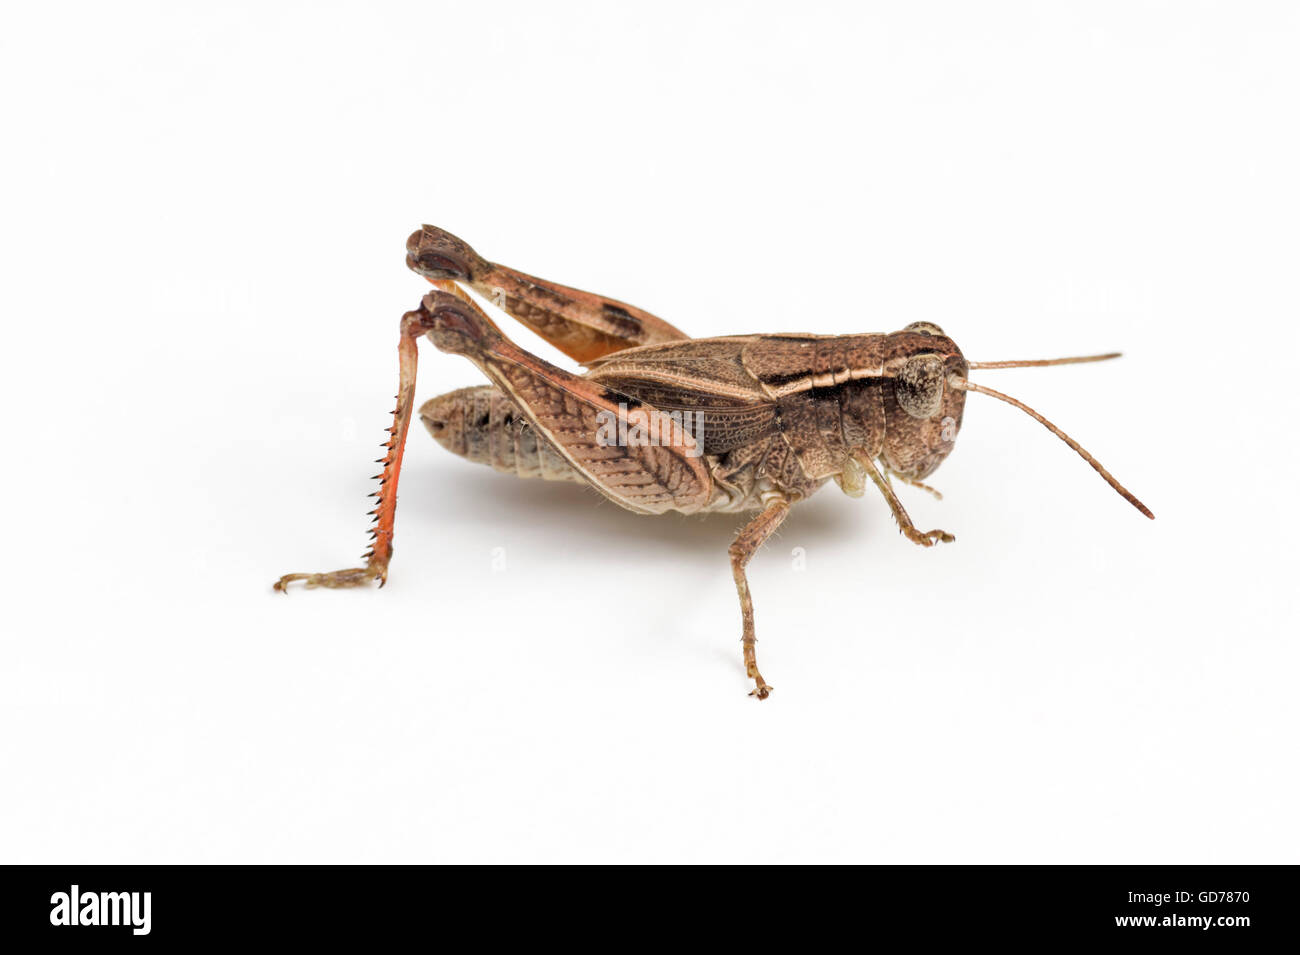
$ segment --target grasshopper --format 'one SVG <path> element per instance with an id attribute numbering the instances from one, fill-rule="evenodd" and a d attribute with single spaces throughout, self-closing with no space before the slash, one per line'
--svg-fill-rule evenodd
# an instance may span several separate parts
<path id="1" fill-rule="evenodd" d="M 753 696 L 765 700 L 772 690 L 758 670 L 753 606 L 745 570 L 753 555 L 784 521 L 791 507 L 833 479 L 848 496 L 861 496 L 869 483 L 883 496 L 904 536 L 924 548 L 956 539 L 944 530 L 918 531 L 893 489 L 893 478 L 941 496 L 922 482 L 949 456 L 960 428 L 968 391 L 1006 401 L 1038 421 L 1087 461 L 1109 485 L 1149 519 L 1154 515 L 1079 444 L 1028 405 L 967 378 L 971 370 L 1092 362 L 1118 357 L 1118 353 L 1045 360 L 970 362 L 936 324 L 917 321 L 893 333 L 840 335 L 762 334 L 693 339 L 654 315 L 620 301 L 557 284 L 487 261 L 456 236 L 427 224 L 407 239 L 407 266 L 437 287 L 400 320 L 398 395 L 372 515 L 371 545 L 363 566 L 326 573 L 284 574 L 273 587 L 282 593 L 295 580 L 312 587 L 338 588 L 385 582 L 392 555 L 397 489 L 414 402 L 418 338 L 425 335 L 442 352 L 466 356 L 491 382 L 432 398 L 418 409 L 422 422 L 440 444 L 463 457 L 524 477 L 581 482 L 635 513 L 758 512 L 738 533 L 728 551 L 742 616 L 742 658 Z M 468 288 L 490 300 L 588 370 L 576 375 L 529 353 L 510 341 L 471 297 Z"/>

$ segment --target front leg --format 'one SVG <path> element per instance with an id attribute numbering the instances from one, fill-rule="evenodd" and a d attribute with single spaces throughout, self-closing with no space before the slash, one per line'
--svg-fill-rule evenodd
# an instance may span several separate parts
<path id="1" fill-rule="evenodd" d="M 782 523 L 789 512 L 789 502 L 781 497 L 770 501 L 765 510 L 756 517 L 740 531 L 729 549 L 733 574 L 740 601 L 742 616 L 742 639 L 743 657 L 747 676 L 755 681 L 755 689 L 749 694 L 761 700 L 767 698 L 773 688 L 766 683 L 757 667 L 755 647 L 756 643 L 753 607 L 745 569 L 753 555 Z"/>
<path id="2" fill-rule="evenodd" d="M 890 481 L 891 477 L 895 477 L 903 483 L 921 490 L 929 494 L 939 501 L 943 500 L 943 494 L 933 487 L 920 481 L 910 478 L 898 472 L 886 469 L 884 473 L 887 481 Z"/>
<path id="3" fill-rule="evenodd" d="M 942 530 L 919 531 L 912 522 L 901 502 L 896 495 L 886 476 L 882 474 L 872 459 L 866 454 L 855 456 L 855 460 L 880 491 L 889 505 L 902 533 L 911 541 L 921 546 L 929 547 L 938 541 L 947 542 L 956 541 L 954 536 Z"/>

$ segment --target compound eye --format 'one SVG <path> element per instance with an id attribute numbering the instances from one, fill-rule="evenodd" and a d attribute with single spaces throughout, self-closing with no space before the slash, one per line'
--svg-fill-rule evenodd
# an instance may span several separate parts
<path id="1" fill-rule="evenodd" d="M 899 405 L 912 417 L 924 419 L 933 417 L 941 408 L 944 390 L 944 360 L 936 354 L 923 354 L 910 357 L 903 366 L 895 382 L 895 394 Z"/>
<path id="2" fill-rule="evenodd" d="M 945 332 L 937 325 L 930 322 L 921 321 L 912 323 L 906 326 L 903 331 L 907 332 L 935 336 L 943 336 Z"/>

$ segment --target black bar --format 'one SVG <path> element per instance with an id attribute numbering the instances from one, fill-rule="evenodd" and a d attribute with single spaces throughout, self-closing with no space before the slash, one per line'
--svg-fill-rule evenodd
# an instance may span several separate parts
<path id="1" fill-rule="evenodd" d="M 431 944 L 449 944 L 468 931 L 481 942 L 595 944 L 608 947 L 659 940 L 668 947 L 709 938 L 745 945 L 788 936 L 819 947 L 845 931 L 859 943 L 898 937 L 916 940 L 1086 942 L 1123 940 L 1232 945 L 1283 941 L 1295 936 L 1290 867 L 845 867 L 800 875 L 796 884 L 778 867 L 722 873 L 634 872 L 589 874 L 580 867 L 548 875 L 531 871 L 459 872 L 413 867 L 88 866 L 5 868 L 0 920 L 7 941 L 52 942 L 76 938 L 88 944 L 237 943 L 249 940 L 394 945 L 414 936 Z M 74 884 L 84 914 L 124 924 L 72 926 L 67 916 Z M 143 917 L 144 892 L 150 901 L 146 935 Z"/>

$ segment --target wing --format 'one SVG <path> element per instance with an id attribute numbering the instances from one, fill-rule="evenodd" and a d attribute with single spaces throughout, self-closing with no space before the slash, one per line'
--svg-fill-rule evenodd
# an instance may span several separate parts
<path id="1" fill-rule="evenodd" d="M 623 350 L 589 363 L 592 367 L 585 377 L 616 393 L 649 404 L 663 412 L 687 412 L 697 415 L 695 432 L 705 454 L 721 454 L 778 432 L 777 405 L 745 365 L 746 350 L 763 336 L 735 336 L 721 338 L 683 340 Z"/>

